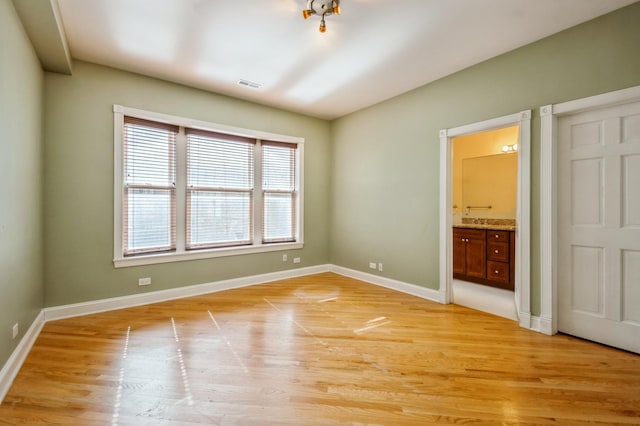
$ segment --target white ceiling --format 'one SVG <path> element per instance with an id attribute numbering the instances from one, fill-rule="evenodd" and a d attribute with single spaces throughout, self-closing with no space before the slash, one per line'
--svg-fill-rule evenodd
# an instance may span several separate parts
<path id="1" fill-rule="evenodd" d="M 634 2 L 628 0 L 342 0 L 342 14 L 327 17 L 327 33 L 318 32 L 319 17 L 313 16 L 305 22 L 301 12 L 307 0 L 57 0 L 67 41 L 73 58 L 147 75 L 322 118 L 332 119 L 374 104 L 485 60 Z M 260 83 L 262 87 L 254 89 L 238 84 L 239 79 Z"/>

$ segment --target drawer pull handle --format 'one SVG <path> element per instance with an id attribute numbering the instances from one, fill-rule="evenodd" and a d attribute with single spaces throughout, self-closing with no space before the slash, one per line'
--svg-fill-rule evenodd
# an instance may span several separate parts
<path id="1" fill-rule="evenodd" d="M 497 250 L 494 250 L 494 253 L 497 254 L 499 253 L 499 250 L 495 249 Z"/>
<path id="2" fill-rule="evenodd" d="M 494 271 L 495 274 L 499 274 L 499 271 L 498 270 L 494 270 Z"/>
<path id="3" fill-rule="evenodd" d="M 499 235 L 497 234 L 495 234 L 495 238 L 498 239 L 499 237 Z"/>

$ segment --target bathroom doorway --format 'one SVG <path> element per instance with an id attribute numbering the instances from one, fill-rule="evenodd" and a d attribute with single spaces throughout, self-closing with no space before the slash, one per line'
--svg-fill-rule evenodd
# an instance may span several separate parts
<path id="1" fill-rule="evenodd" d="M 453 243 L 452 263 L 453 267 L 452 296 L 453 303 L 495 314 L 513 320 L 517 319 L 515 295 L 515 245 L 517 198 L 517 172 L 519 136 L 519 124 L 507 127 L 458 136 L 452 139 L 452 209 Z"/>
<path id="2" fill-rule="evenodd" d="M 441 202 L 440 206 L 441 250 L 440 290 L 444 300 L 520 321 L 521 326 L 530 328 L 529 252 L 530 224 L 530 110 L 519 113 L 441 131 Z M 460 264 L 460 250 L 470 263 Z M 464 249 L 469 253 L 479 253 L 484 257 L 465 255 Z M 454 226 L 458 240 L 454 240 Z M 489 169 L 498 173 L 485 173 Z"/>

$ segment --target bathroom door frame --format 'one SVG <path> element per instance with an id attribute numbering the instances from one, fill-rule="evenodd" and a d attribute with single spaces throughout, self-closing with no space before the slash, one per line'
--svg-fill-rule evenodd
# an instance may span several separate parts
<path id="1" fill-rule="evenodd" d="M 517 125 L 519 126 L 517 186 L 516 227 L 515 297 L 516 307 L 520 326 L 527 328 L 532 328 L 531 320 L 530 285 L 530 233 L 531 155 L 531 109 L 520 112 L 458 127 L 440 130 L 440 275 L 439 292 L 444 303 L 452 303 L 452 283 L 453 279 L 452 266 L 452 216 L 451 212 L 452 204 L 452 142 L 454 138 L 461 136 Z"/>

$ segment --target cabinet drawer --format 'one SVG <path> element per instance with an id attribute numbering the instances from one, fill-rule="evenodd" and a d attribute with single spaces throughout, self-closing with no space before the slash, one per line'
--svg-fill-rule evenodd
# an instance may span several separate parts
<path id="1" fill-rule="evenodd" d="M 503 283 L 509 283 L 509 272 L 510 272 L 508 263 L 492 261 L 487 261 L 487 280 L 492 281 Z"/>
<path id="2" fill-rule="evenodd" d="M 486 230 L 475 229 L 455 228 L 453 230 L 453 236 L 455 240 L 465 239 L 484 240 L 486 236 Z"/>
<path id="3" fill-rule="evenodd" d="M 487 253 L 487 259 L 491 260 L 503 262 L 509 262 L 509 244 L 505 242 L 506 243 L 499 242 L 495 242 L 491 240 L 488 240 Z"/>
<path id="4" fill-rule="evenodd" d="M 488 230 L 487 233 L 487 242 L 491 241 L 508 243 L 509 241 L 509 231 L 504 231 Z"/>

